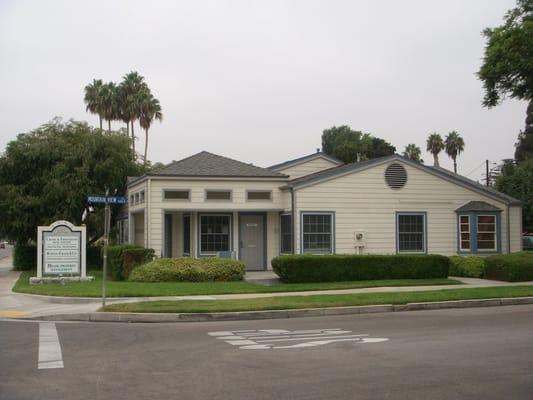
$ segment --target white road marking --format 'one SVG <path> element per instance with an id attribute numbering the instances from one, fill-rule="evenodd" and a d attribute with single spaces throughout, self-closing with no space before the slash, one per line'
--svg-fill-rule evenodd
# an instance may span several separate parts
<path id="1" fill-rule="evenodd" d="M 234 346 L 239 346 L 240 349 L 255 350 L 282 349 L 293 349 L 314 347 L 339 342 L 344 342 L 349 341 L 362 344 L 369 343 L 377 343 L 387 341 L 389 338 L 370 338 L 368 334 L 352 334 L 352 331 L 336 329 L 327 329 L 305 330 L 292 331 L 279 329 L 253 330 L 223 331 L 211 332 L 207 334 Z M 294 344 L 282 344 L 278 342 L 290 342 L 288 341 L 299 342 Z"/>
<path id="2" fill-rule="evenodd" d="M 39 324 L 39 342 L 38 365 L 38 369 L 43 369 L 64 368 L 62 357 L 61 345 L 60 344 L 56 328 L 55 323 L 51 322 L 43 322 Z"/>

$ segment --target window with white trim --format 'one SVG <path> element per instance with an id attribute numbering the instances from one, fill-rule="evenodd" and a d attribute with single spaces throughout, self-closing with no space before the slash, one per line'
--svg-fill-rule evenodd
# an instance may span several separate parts
<path id="1" fill-rule="evenodd" d="M 460 251 L 471 251 L 471 240 L 470 219 L 470 215 L 460 215 L 459 219 L 460 225 Z"/>
<path id="2" fill-rule="evenodd" d="M 271 191 L 259 190 L 255 191 L 253 190 L 249 190 L 251 191 L 247 191 L 247 201 L 257 201 L 264 200 L 268 201 L 272 199 L 272 193 Z"/>
<path id="3" fill-rule="evenodd" d="M 208 200 L 226 201 L 230 201 L 231 199 L 231 190 L 206 190 L 205 195 L 205 199 Z"/>
<path id="4" fill-rule="evenodd" d="M 477 247 L 478 251 L 494 251 L 497 249 L 496 244 L 496 215 L 477 215 Z"/>
<path id="5" fill-rule="evenodd" d="M 190 198 L 190 190 L 182 189 L 184 190 L 166 190 L 165 188 L 163 196 L 165 200 L 189 200 Z"/>
<path id="6" fill-rule="evenodd" d="M 292 214 L 282 214 L 280 217 L 280 254 L 287 254 L 292 253 Z"/>
<path id="7" fill-rule="evenodd" d="M 200 254 L 205 255 L 212 255 L 218 252 L 227 251 L 231 251 L 231 215 L 223 214 L 201 214 L 199 218 L 200 220 Z"/>
<path id="8" fill-rule="evenodd" d="M 324 254 L 333 253 L 333 213 L 302 213 L 302 253 Z"/>
<path id="9" fill-rule="evenodd" d="M 399 253 L 422 253 L 426 251 L 425 246 L 426 237 L 425 226 L 425 213 L 397 213 L 397 248 Z"/>

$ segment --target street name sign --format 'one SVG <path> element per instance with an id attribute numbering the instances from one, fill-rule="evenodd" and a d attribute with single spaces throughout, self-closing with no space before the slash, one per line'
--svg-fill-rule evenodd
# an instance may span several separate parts
<path id="1" fill-rule="evenodd" d="M 127 197 L 123 196 L 98 196 L 94 195 L 96 196 L 87 196 L 87 202 L 91 203 L 116 204 L 127 204 L 128 200 Z"/>

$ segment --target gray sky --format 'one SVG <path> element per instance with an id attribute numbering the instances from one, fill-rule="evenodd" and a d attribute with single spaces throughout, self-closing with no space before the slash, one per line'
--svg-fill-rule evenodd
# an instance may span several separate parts
<path id="1" fill-rule="evenodd" d="M 29 131 L 56 116 L 86 120 L 95 125 L 98 117 L 86 114 L 82 88 L 94 78 L 117 81 L 127 72 L 135 69 L 144 76 L 163 106 L 164 120 L 151 129 L 149 156 L 153 161 L 167 162 L 205 150 L 264 166 L 310 153 L 320 146 L 322 130 L 332 126 L 346 124 L 390 141 L 400 153 L 406 144 L 414 142 L 424 150 L 427 135 L 435 131 L 443 134 L 456 129 L 466 141 L 466 150 L 459 158 L 459 173 L 468 174 L 487 158 L 493 161 L 512 157 L 518 132 L 524 125 L 526 104 L 510 100 L 491 110 L 481 108 L 482 88 L 475 75 L 483 55 L 484 40 L 480 33 L 484 27 L 499 25 L 505 11 L 513 7 L 515 0 L 325 1 L 94 1 L 0 1 L 0 151 L 20 133 Z M 450 160 L 443 154 L 441 165 L 451 168 Z M 473 179 L 480 178 L 481 168 L 470 174 Z M 431 155 L 424 153 L 425 162 L 431 163 Z M 144 146 L 141 138 L 136 145 Z"/>

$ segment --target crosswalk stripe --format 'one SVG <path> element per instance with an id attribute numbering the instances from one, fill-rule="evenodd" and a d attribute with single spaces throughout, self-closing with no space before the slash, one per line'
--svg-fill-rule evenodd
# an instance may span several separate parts
<path id="1" fill-rule="evenodd" d="M 44 369 L 63 368 L 64 366 L 62 358 L 62 353 L 55 323 L 51 322 L 43 322 L 39 324 L 39 344 L 38 369 Z"/>

